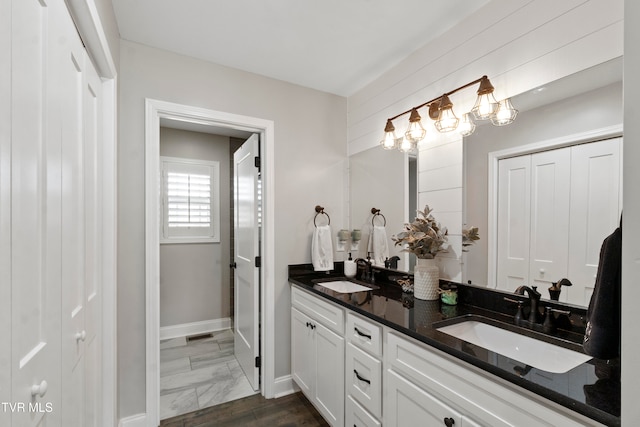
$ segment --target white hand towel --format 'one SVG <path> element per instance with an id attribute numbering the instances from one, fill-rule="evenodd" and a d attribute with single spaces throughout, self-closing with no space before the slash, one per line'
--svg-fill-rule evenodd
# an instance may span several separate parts
<path id="1" fill-rule="evenodd" d="M 378 266 L 384 266 L 384 262 L 389 256 L 389 251 L 387 239 L 386 228 L 380 225 L 376 225 L 371 228 L 369 239 L 368 252 L 372 252 L 372 262 Z"/>
<path id="2" fill-rule="evenodd" d="M 312 263 L 315 271 L 328 271 L 334 269 L 333 256 L 333 248 L 331 236 L 331 228 L 327 225 L 316 226 L 313 235 L 311 250 L 312 254 Z"/>

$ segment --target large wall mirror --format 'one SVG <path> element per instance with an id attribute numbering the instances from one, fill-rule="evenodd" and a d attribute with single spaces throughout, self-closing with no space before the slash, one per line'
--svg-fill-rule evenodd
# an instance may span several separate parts
<path id="1" fill-rule="evenodd" d="M 597 168 L 599 157 L 586 155 L 588 160 L 577 166 L 570 161 L 581 156 L 578 148 L 571 152 L 572 147 L 585 147 L 589 142 L 617 139 L 620 166 L 622 151 L 622 58 L 617 58 L 512 98 L 513 104 L 520 112 L 515 122 L 507 127 L 495 127 L 481 122 L 474 133 L 463 141 L 463 226 L 478 226 L 481 238 L 465 252 L 460 252 L 461 273 L 459 278 L 461 282 L 513 291 L 520 281 L 537 287 L 548 299 L 547 284 L 567 277 L 575 286 L 562 289 L 559 300 L 581 306 L 587 305 L 592 289 L 601 241 L 617 227 L 621 208 L 621 168 L 616 172 L 618 183 L 616 200 L 587 200 L 591 210 L 598 215 L 598 225 L 594 224 L 594 215 L 574 215 L 581 205 L 572 205 L 567 196 L 579 182 L 588 187 L 585 198 L 604 193 L 598 173 L 586 178 L 569 173 L 562 179 L 553 178 L 561 171 Z M 411 158 L 399 152 L 373 147 L 350 157 L 350 223 L 352 228 L 363 228 L 371 218 L 369 210 L 374 206 L 387 211 L 387 227 L 390 237 L 415 216 L 417 190 L 414 184 L 415 174 L 411 176 Z M 527 205 L 529 223 L 514 231 L 500 229 L 499 224 L 505 224 L 503 213 L 500 221 L 495 220 L 499 214 L 497 170 L 499 164 L 505 165 L 502 169 L 510 171 L 523 169 L 507 165 L 507 159 L 518 158 L 530 164 L 527 181 L 537 183 L 539 188 L 551 188 L 554 182 L 555 199 L 567 198 L 566 203 L 544 210 L 546 199 L 540 199 L 531 219 L 531 196 L 515 190 L 521 197 L 520 206 L 515 199 L 505 209 Z M 498 278 L 498 259 L 508 245 L 524 242 L 517 233 L 546 225 L 542 220 L 561 216 L 564 220 L 552 225 L 558 229 L 553 232 L 542 233 L 543 237 L 527 236 L 527 251 L 539 253 L 553 251 L 566 245 L 569 259 L 578 251 L 583 251 L 579 261 L 590 265 L 580 273 L 574 268 L 541 265 L 540 256 L 526 266 L 527 272 Z M 561 153 L 567 164 L 544 160 L 544 156 L 555 156 L 558 149 L 567 149 Z M 403 253 L 399 269 L 411 269 L 410 257 Z M 550 173 L 531 176 L 536 171 L 555 171 Z M 553 168 L 535 168 L 546 164 L 555 164 Z M 559 264 L 574 262 L 567 259 Z M 512 238 L 504 239 L 505 233 Z"/>

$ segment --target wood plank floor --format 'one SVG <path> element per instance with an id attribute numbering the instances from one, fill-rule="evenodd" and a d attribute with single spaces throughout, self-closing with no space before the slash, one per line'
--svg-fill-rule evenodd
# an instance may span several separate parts
<path id="1" fill-rule="evenodd" d="M 276 399 L 266 399 L 259 394 L 164 420 L 160 423 L 160 427 L 233 427 L 237 426 L 248 427 L 260 427 L 267 426 L 271 427 L 328 426 L 322 417 L 304 396 L 299 392 Z"/>

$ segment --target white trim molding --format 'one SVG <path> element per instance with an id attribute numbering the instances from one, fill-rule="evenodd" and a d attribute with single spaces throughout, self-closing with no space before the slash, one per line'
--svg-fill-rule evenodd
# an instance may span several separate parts
<path id="1" fill-rule="evenodd" d="M 262 344 L 261 393 L 267 398 L 274 398 L 275 384 L 275 248 L 274 215 L 275 211 L 274 180 L 275 163 L 274 158 L 275 146 L 273 121 L 146 98 L 145 105 L 145 247 L 146 252 L 145 271 L 146 311 L 146 395 L 147 425 L 159 425 L 159 345 L 160 339 L 159 306 L 159 200 L 159 141 L 160 119 L 201 124 L 207 126 L 252 132 L 260 135 L 263 190 L 262 266 L 261 273 L 261 340 Z"/>
<path id="2" fill-rule="evenodd" d="M 160 327 L 160 340 L 176 338 L 203 334 L 230 329 L 231 325 L 231 319 L 227 317 L 228 318 L 223 318 L 175 325 Z"/>
<path id="3" fill-rule="evenodd" d="M 118 427 L 148 427 L 146 414 L 138 414 L 131 416 L 123 418 L 118 422 Z"/>
<path id="4" fill-rule="evenodd" d="M 274 398 L 278 398 L 284 396 L 300 391 L 300 389 L 293 379 L 291 375 L 288 375 L 276 378 L 274 384 Z"/>
<path id="5" fill-rule="evenodd" d="M 488 243 L 488 268 L 487 287 L 496 289 L 497 241 L 497 224 L 498 164 L 499 160 L 559 148 L 621 136 L 623 132 L 623 124 L 610 126 L 573 134 L 497 151 L 488 153 L 488 229 L 487 233 Z"/>

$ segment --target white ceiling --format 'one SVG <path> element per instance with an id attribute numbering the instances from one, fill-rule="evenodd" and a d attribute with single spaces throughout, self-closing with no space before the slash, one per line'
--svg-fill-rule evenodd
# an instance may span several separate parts
<path id="1" fill-rule="evenodd" d="M 351 95 L 411 54 L 486 4 L 488 0 L 226 0 L 112 0 L 121 37 L 128 40 L 343 96 Z"/>

